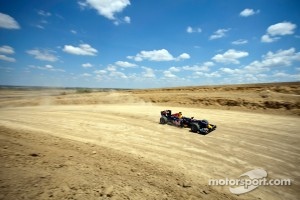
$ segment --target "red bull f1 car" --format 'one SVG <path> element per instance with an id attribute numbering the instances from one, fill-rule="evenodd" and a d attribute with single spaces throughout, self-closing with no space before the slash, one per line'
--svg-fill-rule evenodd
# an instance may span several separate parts
<path id="1" fill-rule="evenodd" d="M 205 135 L 215 130 L 218 127 L 215 125 L 211 124 L 206 120 L 197 120 L 192 117 L 191 118 L 182 116 L 181 112 L 173 114 L 171 110 L 163 110 L 165 111 L 161 111 L 160 124 L 166 124 L 173 125 L 178 127 L 182 127 L 190 128 L 191 130 L 191 132 L 198 133 Z"/>

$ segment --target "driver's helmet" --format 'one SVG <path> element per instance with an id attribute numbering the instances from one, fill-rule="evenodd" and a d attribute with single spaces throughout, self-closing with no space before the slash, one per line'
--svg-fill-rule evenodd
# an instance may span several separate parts
<path id="1" fill-rule="evenodd" d="M 182 118 L 182 112 L 179 112 L 178 115 L 179 118 Z"/>
<path id="2" fill-rule="evenodd" d="M 206 129 L 209 125 L 209 124 L 207 120 L 205 119 L 200 121 L 202 122 L 201 123 L 204 125 L 205 125 Z"/>

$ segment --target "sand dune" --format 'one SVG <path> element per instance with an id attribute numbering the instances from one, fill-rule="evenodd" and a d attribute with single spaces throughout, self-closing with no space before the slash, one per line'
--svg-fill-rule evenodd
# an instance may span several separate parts
<path id="1" fill-rule="evenodd" d="M 227 104 L 209 105 L 203 108 L 199 108 L 202 103 L 188 103 L 180 105 L 176 98 L 166 102 L 165 97 L 183 95 L 180 99 L 189 97 L 190 102 L 203 96 L 220 99 L 248 99 L 254 101 L 259 98 L 277 101 L 299 103 L 297 88 L 289 89 L 289 92 L 275 91 L 270 88 L 259 91 L 255 88 L 232 90 L 216 88 L 210 91 L 206 88 L 153 90 L 96 92 L 81 94 L 75 92 L 47 91 L 42 95 L 33 91 L 2 91 L 0 103 L 1 161 L 0 199 L 141 199 L 299 199 L 300 153 L 299 118 L 296 111 L 297 107 L 291 109 L 283 108 L 260 108 L 270 113 L 260 113 L 259 109 L 253 110 L 244 105 L 232 106 Z M 257 167 L 268 171 L 268 179 L 293 179 L 292 186 L 260 186 L 255 190 L 242 195 L 231 194 L 228 186 L 208 186 L 208 180 L 229 178 L 236 179 L 242 174 Z M 181 112 L 185 115 L 206 119 L 218 126 L 217 130 L 205 136 L 191 133 L 188 129 L 159 124 L 159 112 L 166 108 Z M 206 93 L 194 91 L 206 89 Z M 239 97 L 234 96 L 238 90 Z M 271 99 L 271 95 L 279 97 Z"/>

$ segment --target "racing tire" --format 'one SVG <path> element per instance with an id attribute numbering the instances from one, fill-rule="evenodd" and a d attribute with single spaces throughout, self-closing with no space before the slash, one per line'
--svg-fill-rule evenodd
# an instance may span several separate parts
<path id="1" fill-rule="evenodd" d="M 160 119 L 160 124 L 167 124 L 168 121 L 166 117 L 162 116 Z"/>
<path id="2" fill-rule="evenodd" d="M 200 128 L 198 124 L 194 123 L 192 123 L 191 126 L 191 131 L 195 133 L 199 133 L 198 132 Z"/>

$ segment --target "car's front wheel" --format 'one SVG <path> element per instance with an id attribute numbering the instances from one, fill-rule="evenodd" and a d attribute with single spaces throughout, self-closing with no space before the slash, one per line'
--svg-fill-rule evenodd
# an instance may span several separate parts
<path id="1" fill-rule="evenodd" d="M 192 123 L 191 126 L 191 131 L 195 133 L 199 133 L 198 132 L 200 128 L 198 124 L 194 123 Z"/>

